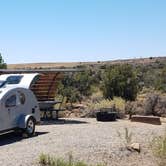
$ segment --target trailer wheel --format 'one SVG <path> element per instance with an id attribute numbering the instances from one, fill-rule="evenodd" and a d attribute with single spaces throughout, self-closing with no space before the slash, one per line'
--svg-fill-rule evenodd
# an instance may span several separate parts
<path id="1" fill-rule="evenodd" d="M 35 131 L 35 119 L 32 117 L 31 117 L 27 120 L 25 132 L 29 137 L 33 135 Z"/>

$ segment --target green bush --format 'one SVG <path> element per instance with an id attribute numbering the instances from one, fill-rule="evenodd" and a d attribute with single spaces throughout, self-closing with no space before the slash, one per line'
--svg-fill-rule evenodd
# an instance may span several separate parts
<path id="1" fill-rule="evenodd" d="M 126 100 L 135 100 L 137 95 L 138 89 L 138 83 L 137 79 L 136 74 L 133 70 L 132 66 L 127 64 L 122 64 L 124 65 L 118 65 L 111 67 L 107 68 L 104 74 L 103 81 L 103 92 L 105 97 L 113 99 L 114 96 L 118 96 L 123 98 Z"/>
<path id="2" fill-rule="evenodd" d="M 91 72 L 90 70 L 86 70 L 86 71 L 73 74 L 70 74 L 66 75 L 59 85 L 58 88 L 58 94 L 62 95 L 62 96 L 67 98 L 67 102 L 70 102 L 72 106 L 73 101 L 74 102 L 80 101 L 85 97 L 90 96 L 92 92 L 91 89 L 92 81 Z"/>
<path id="3" fill-rule="evenodd" d="M 156 83 L 155 86 L 156 89 L 162 91 L 162 92 L 166 92 L 166 67 L 162 69 L 161 74 L 159 74 L 159 78 L 155 80 L 157 81 L 154 83 Z"/>
<path id="4" fill-rule="evenodd" d="M 6 69 L 7 67 L 7 65 L 4 61 L 0 52 L 0 69 Z"/>

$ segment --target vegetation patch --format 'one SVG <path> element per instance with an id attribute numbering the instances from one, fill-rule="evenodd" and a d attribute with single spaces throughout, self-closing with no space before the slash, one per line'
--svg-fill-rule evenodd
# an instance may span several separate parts
<path id="1" fill-rule="evenodd" d="M 157 158 L 158 159 L 157 161 L 159 166 L 165 166 L 166 164 L 166 131 L 165 134 L 162 136 L 161 136 L 154 138 L 151 144 L 152 149 L 153 153 Z"/>
<path id="2" fill-rule="evenodd" d="M 157 61 L 150 58 L 145 66 L 145 61 L 141 61 L 144 63 L 137 63 L 133 60 L 132 63 L 119 63 L 110 65 L 109 63 L 103 63 L 102 66 L 100 65 L 85 64 L 80 66 L 85 70 L 79 73 L 74 73 L 66 75 L 59 85 L 58 90 L 58 95 L 67 103 L 65 106 L 67 111 L 71 111 L 75 109 L 73 105 L 76 103 L 83 103 L 86 109 L 80 109 L 83 113 L 83 117 L 87 117 L 85 115 L 91 115 L 89 117 L 94 117 L 94 111 L 103 108 L 109 108 L 113 106 L 116 106 L 116 111 L 120 112 L 119 117 L 123 118 L 125 114 L 129 114 L 131 118 L 132 114 L 145 115 L 150 115 L 166 117 L 166 99 L 165 95 L 166 89 L 166 59 L 161 59 Z"/>
<path id="3" fill-rule="evenodd" d="M 94 165 L 89 165 L 82 161 L 75 161 L 73 160 L 73 156 L 71 155 L 69 155 L 68 161 L 67 161 L 62 158 L 56 158 L 52 156 L 51 156 L 48 154 L 44 154 L 42 153 L 39 157 L 39 162 L 40 166 L 92 166 Z M 106 165 L 98 164 L 95 166 L 104 166 Z"/>

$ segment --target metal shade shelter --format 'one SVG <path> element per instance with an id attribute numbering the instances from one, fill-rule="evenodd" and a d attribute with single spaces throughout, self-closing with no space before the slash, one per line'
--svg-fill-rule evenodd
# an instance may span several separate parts
<path id="1" fill-rule="evenodd" d="M 7 86 L 14 86 L 27 88 L 33 91 L 38 101 L 54 101 L 55 95 L 59 81 L 63 78 L 64 74 L 64 73 L 73 72 L 79 72 L 83 70 L 77 69 L 21 69 L 23 70 L 17 69 L 19 70 L 0 69 L 0 74 L 3 74 L 0 76 L 0 80 L 2 80 L 6 81 L 9 77 L 13 76 L 13 78 L 17 76 L 21 76 L 22 77 L 20 82 L 16 84 L 14 84 L 12 83 Z"/>
<path id="2" fill-rule="evenodd" d="M 39 103 L 41 111 L 42 110 L 48 110 L 53 109 L 54 105 L 55 104 L 60 102 L 55 101 L 55 96 L 58 85 L 58 84 L 65 74 L 71 72 L 80 72 L 84 70 L 78 69 L 22 69 L 14 70 L 4 69 L 0 69 L 0 81 L 4 81 L 6 82 L 5 86 L 8 87 L 21 87 L 29 89 L 35 94 L 36 98 Z"/>

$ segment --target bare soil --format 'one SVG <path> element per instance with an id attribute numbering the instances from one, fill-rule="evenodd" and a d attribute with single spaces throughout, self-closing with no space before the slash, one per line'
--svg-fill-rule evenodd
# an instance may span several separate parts
<path id="1" fill-rule="evenodd" d="M 13 133 L 2 135 L 0 137 L 0 165 L 7 166 L 37 166 L 38 164 L 39 155 L 42 153 L 53 155 L 57 157 L 63 157 L 67 159 L 69 153 L 72 153 L 75 159 L 82 160 L 90 164 L 104 163 L 108 166 L 156 166 L 156 160 L 153 156 L 151 151 L 150 144 L 151 140 L 156 136 L 162 135 L 166 128 L 166 122 L 161 125 L 154 125 L 142 123 L 135 122 L 131 122 L 127 120 L 119 120 L 115 122 L 97 122 L 96 119 L 77 118 L 75 119 L 65 119 L 65 121 L 59 121 L 58 123 L 54 121 L 50 122 L 46 122 L 36 127 L 36 135 L 31 138 L 23 138 L 20 136 Z M 136 142 L 140 143 L 141 147 L 141 152 L 131 152 L 126 149 L 125 129 L 123 128 L 128 128 L 129 132 L 132 132 L 132 142 Z"/>

